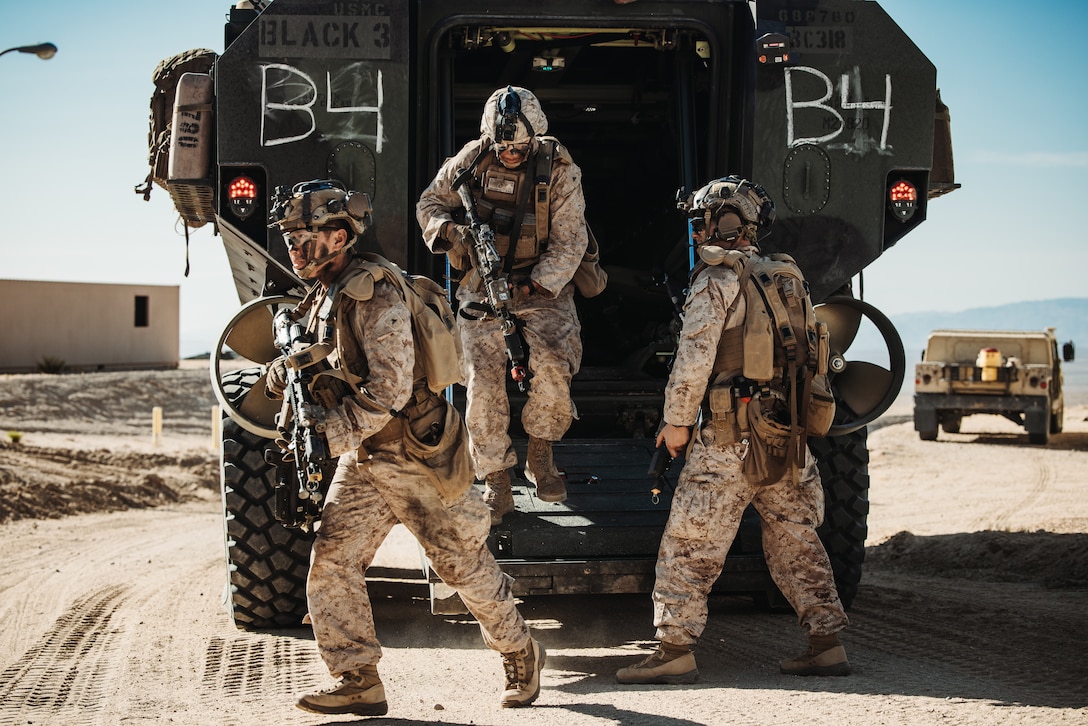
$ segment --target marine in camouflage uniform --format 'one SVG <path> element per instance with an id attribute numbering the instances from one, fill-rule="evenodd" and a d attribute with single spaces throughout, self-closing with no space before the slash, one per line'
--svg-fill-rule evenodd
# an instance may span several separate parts
<path id="1" fill-rule="evenodd" d="M 698 675 L 693 649 L 707 624 L 707 597 L 721 573 L 747 504 L 752 504 L 761 517 L 763 548 L 771 577 L 793 607 L 810 640 L 807 652 L 781 663 L 781 672 L 802 675 L 847 675 L 850 666 L 837 635 L 849 623 L 837 593 L 828 556 L 815 531 L 824 517 L 823 490 L 814 458 L 808 450 L 799 482 L 792 484 L 788 471 L 778 482 L 763 486 L 751 482 L 742 469 L 747 445 L 716 428 L 706 407 L 710 382 L 731 381 L 740 375 L 744 356 L 726 351 L 727 329 L 742 328 L 746 310 L 738 276 L 731 266 L 700 265 L 696 268 L 685 306 L 683 326 L 672 371 L 665 391 L 664 426 L 657 439 L 676 457 L 688 446 L 686 462 L 679 478 L 659 551 L 653 597 L 658 650 L 640 662 L 617 673 L 619 683 L 692 683 Z M 773 209 L 760 211 L 766 197 L 750 196 L 751 184 L 733 176 L 708 185 L 693 195 L 692 241 L 702 250 L 708 244 L 740 251 L 750 257 L 759 254 L 755 242 L 757 230 L 773 218 Z M 702 408 L 705 415 L 690 440 Z"/>
<path id="2" fill-rule="evenodd" d="M 496 232 L 496 252 L 509 263 L 512 298 L 511 311 L 521 322 L 521 331 L 528 349 L 529 392 L 520 419 L 529 438 L 525 472 L 541 500 L 555 502 L 566 499 L 566 487 L 554 464 L 551 446 L 565 435 L 575 414 L 569 386 L 581 363 L 580 323 L 575 305 L 572 279 L 586 251 L 588 241 L 580 170 L 563 146 L 546 136 L 547 120 L 535 96 L 524 88 L 509 87 L 495 91 L 486 103 L 481 122 L 481 138 L 471 141 L 444 163 L 418 201 L 416 212 L 426 245 L 435 253 L 447 253 L 452 267 L 469 273 L 460 281 L 457 296 L 464 310 L 488 301 L 478 273 L 471 268 L 468 249 L 472 242 L 454 180 L 462 169 L 472 170 L 471 189 L 480 218 Z M 472 320 L 461 316 L 460 327 L 464 352 L 467 393 L 466 419 L 478 478 L 486 482 L 485 497 L 495 525 L 514 508 L 509 471 L 518 461 L 509 433 L 510 409 L 506 386 L 508 364 L 500 319 L 490 316 Z M 548 206 L 543 220 L 530 195 L 539 160 L 546 149 L 551 157 Z"/>
<path id="3" fill-rule="evenodd" d="M 435 572 L 454 589 L 479 623 L 486 645 L 503 654 L 506 679 L 503 707 L 527 706 L 537 698 L 545 651 L 532 637 L 511 595 L 512 578 L 502 572 L 486 547 L 487 511 L 466 467 L 460 481 L 436 481 L 436 472 L 406 450 L 404 430 L 424 412 L 445 406 L 445 400 L 430 391 L 416 358 L 411 315 L 396 285 L 369 273 L 362 261 L 347 253 L 369 218 L 369 200 L 363 213 L 360 202 L 331 182 L 301 184 L 273 210 L 288 242 L 293 267 L 301 277 L 318 281 L 302 305 L 313 299 L 308 328 L 324 328 L 316 319 L 331 285 L 341 286 L 330 318 L 337 332 L 329 363 L 355 385 L 348 389 L 336 376 L 321 376 L 328 384 L 315 383 L 315 395 L 329 404 L 316 418 L 322 421 L 330 455 L 340 457 L 316 533 L 307 585 L 309 612 L 318 649 L 337 686 L 299 699 L 298 707 L 312 712 L 381 715 L 387 712 L 384 688 L 376 669 L 382 653 L 375 631 L 365 574 L 378 548 L 396 523 L 403 523 L 423 547 Z M 266 388 L 270 397 L 281 397 L 287 372 L 282 357 L 269 366 Z"/>

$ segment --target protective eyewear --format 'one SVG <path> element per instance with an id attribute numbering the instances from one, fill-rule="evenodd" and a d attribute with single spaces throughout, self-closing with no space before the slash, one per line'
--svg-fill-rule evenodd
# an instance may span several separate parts
<path id="1" fill-rule="evenodd" d="M 288 232 L 283 233 L 284 242 L 289 248 L 293 248 L 301 246 L 313 239 L 314 235 L 311 229 L 304 228 Z M 318 231 L 327 232 L 335 231 L 339 228 L 330 226 L 323 226 L 318 228 Z"/>
<path id="2" fill-rule="evenodd" d="M 283 238 L 285 243 L 289 249 L 302 246 L 313 239 L 313 233 L 308 229 L 301 229 L 283 233 Z"/>
<path id="3" fill-rule="evenodd" d="M 514 144 L 496 145 L 496 150 L 499 155 L 508 154 L 523 158 L 527 157 L 531 146 L 527 143 L 522 143 L 520 144 Z"/>

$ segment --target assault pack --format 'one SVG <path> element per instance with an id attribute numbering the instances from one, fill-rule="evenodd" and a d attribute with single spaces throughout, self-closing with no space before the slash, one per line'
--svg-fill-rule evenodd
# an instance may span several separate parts
<path id="1" fill-rule="evenodd" d="M 412 317 L 416 359 L 426 376 L 430 390 L 438 394 L 449 386 L 462 381 L 461 363 L 462 348 L 454 314 L 444 287 L 424 275 L 409 275 L 392 262 L 377 254 L 363 253 L 358 255 L 363 261 L 363 268 L 368 273 L 369 281 L 365 283 L 371 285 L 384 277 L 397 286 Z M 359 292 L 344 291 L 355 298 Z"/>
<path id="2" fill-rule="evenodd" d="M 211 173 L 207 151 L 213 131 L 211 70 L 218 56 L 213 50 L 193 49 L 165 59 L 158 64 L 151 77 L 155 87 L 150 100 L 148 150 L 149 173 L 141 185 L 136 185 L 133 191 L 149 201 L 153 184 L 157 184 L 169 193 L 176 209 L 185 221 L 186 255 L 185 276 L 189 276 L 189 229 L 200 227 L 215 220 L 214 196 L 211 183 L 190 183 L 206 179 Z M 183 162 L 182 147 L 199 152 L 189 157 L 189 165 Z M 186 183 L 171 186 L 170 179 L 179 179 Z"/>
<path id="3" fill-rule="evenodd" d="M 394 263 L 377 254 L 361 253 L 363 273 L 354 277 L 343 293 L 363 300 L 373 294 L 373 284 L 383 278 L 397 286 L 411 315 L 413 332 L 416 367 L 425 374 L 431 395 L 414 395 L 401 411 L 393 413 L 404 420 L 403 431 L 406 455 L 425 464 L 427 473 L 445 503 L 452 504 L 464 494 L 474 479 L 468 433 L 462 417 L 454 405 L 441 394 L 449 386 L 462 381 L 462 348 L 455 317 L 444 287 L 424 275 L 410 275 Z M 369 292 L 366 298 L 359 296 Z"/>
<path id="4" fill-rule="evenodd" d="M 775 483 L 787 472 L 794 483 L 805 462 L 807 438 L 826 435 L 834 419 L 835 405 L 827 377 L 829 346 L 827 326 L 816 320 L 807 284 L 795 261 L 784 253 L 750 257 L 742 252 L 711 248 L 700 255 L 706 264 L 728 264 L 738 275 L 741 291 L 726 313 L 726 325 L 743 297 L 746 307 L 744 325 L 725 329 L 715 367 L 716 373 L 735 366 L 736 356 L 742 356 L 741 376 L 711 387 L 709 403 L 716 426 L 749 445 L 744 457 L 744 471 L 751 480 L 761 485 Z"/>
<path id="5" fill-rule="evenodd" d="M 162 60 L 151 74 L 155 88 L 150 99 L 148 150 L 149 173 L 142 186 L 135 187 L 136 193 L 143 195 L 145 201 L 149 199 L 153 182 L 169 191 L 168 184 L 172 123 L 179 83 L 185 73 L 208 74 L 217 58 L 215 51 L 207 49 L 193 49 Z M 210 103 L 207 110 L 210 114 Z"/>
<path id="6" fill-rule="evenodd" d="M 461 365 L 462 347 L 453 312 L 444 288 L 426 276 L 408 274 L 392 262 L 377 254 L 359 253 L 357 263 L 363 272 L 354 276 L 342 287 L 337 286 L 322 296 L 319 286 L 315 286 L 290 314 L 297 320 L 308 314 L 315 306 L 307 327 L 311 341 L 316 337 L 321 339 L 316 343 L 308 343 L 305 351 L 288 357 L 288 367 L 305 368 L 319 364 L 324 365 L 319 375 L 328 374 L 346 381 L 352 388 L 361 381 L 356 375 L 346 370 L 331 371 L 323 362 L 335 350 L 338 343 L 330 324 L 341 295 L 360 301 L 372 299 L 375 283 L 384 278 L 396 286 L 411 315 L 416 363 L 419 372 L 427 378 L 429 390 L 439 394 L 449 386 L 462 381 Z M 343 390 L 319 401 L 326 407 L 336 405 Z"/>

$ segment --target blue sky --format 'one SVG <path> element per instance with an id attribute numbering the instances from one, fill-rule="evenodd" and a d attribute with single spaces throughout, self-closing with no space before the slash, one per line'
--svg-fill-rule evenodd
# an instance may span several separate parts
<path id="1" fill-rule="evenodd" d="M 1080 0 L 1043 0 L 1028 6 L 1011 0 L 990 0 L 984 4 L 959 0 L 885 0 L 881 4 L 937 67 L 937 83 L 951 112 L 956 178 L 963 188 L 930 203 L 928 220 L 864 272 L 865 298 L 894 319 L 895 313 L 965 309 L 1019 301 L 1088 296 L 1088 236 L 1081 218 L 1087 205 L 1080 195 L 1088 167 L 1088 83 L 1083 70 L 1083 53 L 1074 44 L 1059 40 L 1063 29 L 1088 25 L 1088 4 Z"/>
<path id="2" fill-rule="evenodd" d="M 191 275 L 184 278 L 185 243 L 168 195 L 157 186 L 147 204 L 131 190 L 146 176 L 147 120 L 152 71 L 160 59 L 197 46 L 222 51 L 222 26 L 230 1 L 60 0 L 44 4 L 0 0 L 0 49 L 49 41 L 60 49 L 51 61 L 12 52 L 0 59 L 0 212 L 4 216 L 0 278 L 179 285 L 181 298 L 181 355 L 208 351 L 239 306 L 222 246 L 208 227 L 191 232 Z M 931 203 L 928 221 L 864 271 L 864 298 L 894 319 L 897 313 L 952 310 L 1063 297 L 1088 297 L 1088 234 L 1084 233 L 1087 201 L 1079 196 L 1088 168 L 1088 82 L 1081 71 L 1082 54 L 1065 29 L 1088 26 L 1088 3 L 1083 0 L 1041 0 L 1030 7 L 1010 0 L 885 0 L 881 4 L 935 64 L 943 99 L 950 106 L 957 179 L 964 188 Z"/>
<path id="3" fill-rule="evenodd" d="M 221 52 L 228 0 L 181 0 L 177 2 L 149 2 L 142 0 L 56 0 L 47 4 L 0 0 L 0 49 L 51 41 L 59 47 L 55 57 L 45 62 L 29 54 L 9 53 L 0 59 L 0 213 L 9 222 L 0 242 L 3 248 L 0 278 L 179 285 L 181 302 L 181 356 L 212 350 L 222 329 L 240 306 L 220 238 L 212 236 L 209 225 L 190 234 L 191 275 L 185 278 L 185 242 L 168 194 L 156 186 L 148 203 L 132 189 L 146 177 L 148 114 L 152 72 L 160 60 L 190 48 L 205 47 Z"/>

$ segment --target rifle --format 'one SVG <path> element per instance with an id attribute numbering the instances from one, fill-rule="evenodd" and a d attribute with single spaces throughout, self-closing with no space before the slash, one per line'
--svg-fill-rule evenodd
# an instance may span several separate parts
<path id="1" fill-rule="evenodd" d="M 521 334 L 521 323 L 510 308 L 511 303 L 510 286 L 502 269 L 502 260 L 494 247 L 495 236 L 489 225 L 480 221 L 468 183 L 472 176 L 471 169 L 463 169 L 458 172 L 451 187 L 458 192 L 464 207 L 472 241 L 469 251 L 472 262 L 482 280 L 490 309 L 487 314 L 493 314 L 499 318 L 504 339 L 507 357 L 510 363 L 510 374 L 521 392 L 527 392 L 529 387 L 526 346 Z"/>
<path id="2" fill-rule="evenodd" d="M 310 386 L 316 374 L 329 367 L 326 361 L 330 348 L 327 343 L 313 344 L 300 321 L 297 309 L 284 309 L 276 313 L 273 320 L 274 343 L 284 356 L 287 382 L 284 391 L 284 407 L 277 419 L 278 426 L 287 436 L 286 440 L 277 440 L 283 452 L 278 461 L 271 460 L 272 450 L 266 454 L 266 460 L 277 465 L 277 482 L 275 488 L 275 517 L 286 527 L 307 530 L 320 515 L 327 484 L 324 470 L 330 460 L 321 413 L 323 407 L 315 400 Z M 334 300 L 335 292 L 330 289 L 325 301 Z M 293 472 L 295 481 L 292 487 L 290 480 Z M 283 431 L 290 424 L 290 431 Z"/>

